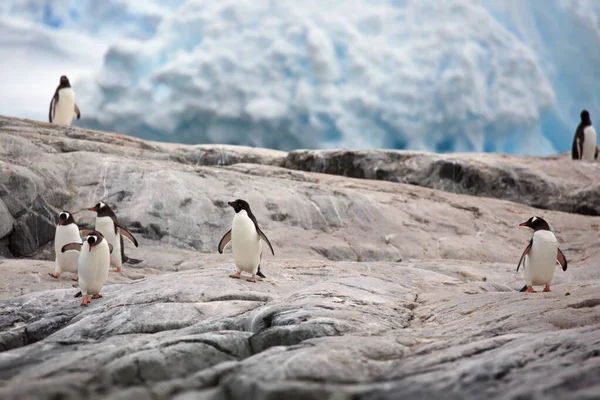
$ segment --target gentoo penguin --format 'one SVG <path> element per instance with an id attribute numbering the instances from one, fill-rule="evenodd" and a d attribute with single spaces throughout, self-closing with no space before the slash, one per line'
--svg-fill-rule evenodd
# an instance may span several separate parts
<path id="1" fill-rule="evenodd" d="M 86 305 L 91 301 L 88 296 L 92 299 L 96 299 L 102 297 L 100 292 L 108 277 L 110 265 L 110 255 L 113 249 L 112 245 L 108 244 L 101 233 L 96 231 L 90 231 L 82 243 L 73 243 L 67 244 L 61 248 L 62 254 L 71 251 L 79 251 L 78 264 L 78 280 L 80 291 L 75 297 L 82 295 L 81 305 Z"/>
<path id="2" fill-rule="evenodd" d="M 532 285 L 545 285 L 543 292 L 550 292 L 550 283 L 555 272 L 556 261 L 558 260 L 564 272 L 567 268 L 567 261 L 563 253 L 558 247 L 557 240 L 546 221 L 539 217 L 534 216 L 519 225 L 533 229 L 533 235 L 528 245 L 524 251 L 519 261 L 517 268 L 517 273 L 521 264 L 524 259 L 525 280 L 526 284 L 521 290 L 521 292 L 526 291 L 532 293 L 536 293 Z"/>
<path id="3" fill-rule="evenodd" d="M 108 243 L 114 247 L 114 251 L 111 253 L 110 260 L 111 265 L 116 268 L 116 272 L 120 272 L 122 264 L 125 261 L 135 264 L 141 262 L 141 260 L 127 258 L 124 253 L 124 245 L 122 236 L 127 237 L 137 248 L 138 246 L 137 239 L 126 229 L 119 225 L 116 215 L 108 205 L 102 202 L 99 202 L 88 210 L 97 212 L 97 215 L 95 223 L 95 230 L 99 232 L 104 236 Z"/>
<path id="4" fill-rule="evenodd" d="M 596 131 L 592 124 L 588 110 L 583 110 L 580 115 L 581 121 L 576 130 L 572 147 L 572 160 L 578 160 L 582 159 L 586 161 L 594 161 L 597 157 L 598 150 L 597 147 Z"/>
<path id="5" fill-rule="evenodd" d="M 63 210 L 59 215 L 59 221 L 56 227 L 54 244 L 55 252 L 55 273 L 49 273 L 49 275 L 55 278 L 59 278 L 62 272 L 71 272 L 76 273 L 77 271 L 78 254 L 73 252 L 63 253 L 61 251 L 62 247 L 71 243 L 81 243 L 81 238 L 79 229 L 71 213 Z"/>
<path id="6" fill-rule="evenodd" d="M 265 277 L 260 270 L 260 265 L 262 254 L 262 243 L 261 239 L 267 243 L 274 256 L 274 251 L 266 235 L 261 231 L 248 203 L 240 198 L 232 202 L 228 202 L 228 205 L 232 207 L 236 213 L 233 219 L 232 228 L 223 236 L 218 245 L 218 250 L 221 255 L 225 247 L 231 240 L 234 259 L 234 263 L 237 269 L 236 273 L 230 275 L 230 277 L 239 279 L 242 271 L 253 274 L 251 278 L 246 279 L 251 282 L 256 282 L 255 274 L 265 279 Z"/>
<path id="7" fill-rule="evenodd" d="M 51 100 L 49 110 L 49 122 L 60 125 L 70 126 L 72 121 L 73 116 L 77 116 L 77 120 L 81 117 L 80 111 L 75 101 L 75 94 L 67 77 L 63 75 L 60 79 L 60 83 L 56 89 L 54 95 Z"/>

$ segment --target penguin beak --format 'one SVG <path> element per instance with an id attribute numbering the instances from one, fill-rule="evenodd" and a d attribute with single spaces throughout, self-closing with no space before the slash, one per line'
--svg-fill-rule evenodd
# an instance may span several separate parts
<path id="1" fill-rule="evenodd" d="M 228 202 L 228 205 L 232 207 L 234 206 L 232 202 Z"/>
<path id="2" fill-rule="evenodd" d="M 88 208 L 89 211 L 94 211 L 95 212 L 98 210 L 94 207 Z"/>
<path id="3" fill-rule="evenodd" d="M 63 220 L 59 220 L 58 226 L 59 225 L 64 225 L 64 221 Z"/>
<path id="4" fill-rule="evenodd" d="M 519 226 L 523 226 L 527 227 L 528 226 L 527 222 L 522 222 L 524 223 L 519 224 Z"/>

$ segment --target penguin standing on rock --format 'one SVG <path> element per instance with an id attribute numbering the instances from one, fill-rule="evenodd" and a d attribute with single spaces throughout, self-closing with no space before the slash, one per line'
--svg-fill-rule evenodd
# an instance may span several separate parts
<path id="1" fill-rule="evenodd" d="M 123 236 L 127 237 L 137 248 L 138 243 L 134 236 L 126 229 L 119 225 L 116 215 L 108 205 L 102 202 L 98 202 L 95 206 L 88 209 L 90 211 L 95 211 L 97 215 L 95 223 L 95 230 L 101 233 L 109 244 L 113 246 L 115 250 L 111 253 L 110 260 L 110 264 L 116 268 L 116 272 L 121 272 L 122 263 L 126 261 L 132 264 L 136 264 L 142 261 L 126 257 L 124 253 L 124 247 Z"/>
<path id="2" fill-rule="evenodd" d="M 578 160 L 593 161 L 598 158 L 597 138 L 596 131 L 592 124 L 588 110 L 583 110 L 580 115 L 581 121 L 577 128 L 574 138 L 572 148 L 572 160 Z"/>
<path id="3" fill-rule="evenodd" d="M 524 251 L 519 261 L 517 268 L 517 273 L 521 264 L 524 260 L 525 279 L 526 285 L 520 290 L 523 292 L 536 293 L 532 285 L 544 285 L 544 292 L 550 292 L 550 283 L 554 275 L 557 260 L 562 267 L 563 271 L 567 271 L 567 261 L 563 253 L 558 247 L 557 240 L 546 221 L 539 217 L 534 216 L 519 225 L 527 227 L 533 230 L 533 235 L 528 245 Z"/>
<path id="4" fill-rule="evenodd" d="M 63 75 L 60 79 L 60 83 L 56 89 L 54 95 L 51 100 L 49 110 L 49 122 L 59 125 L 70 126 L 72 122 L 72 118 L 75 116 L 80 120 L 81 113 L 75 101 L 75 94 L 67 77 Z"/>
<path id="5" fill-rule="evenodd" d="M 71 243 L 81 243 L 80 231 L 71 213 L 63 210 L 59 215 L 59 221 L 56 227 L 54 244 L 55 250 L 55 273 L 49 273 L 49 275 L 54 278 L 59 278 L 62 272 L 77 272 L 78 254 L 73 252 L 63 253 L 61 251 L 62 247 Z"/>
<path id="6" fill-rule="evenodd" d="M 93 299 L 102 297 L 100 293 L 102 288 L 108 277 L 110 265 L 110 254 L 113 250 L 113 246 L 107 243 L 102 234 L 96 231 L 90 231 L 83 243 L 71 243 L 62 247 L 61 252 L 79 251 L 78 264 L 78 280 L 80 291 L 75 297 L 82 296 L 81 306 L 86 305 Z"/>
<path id="7" fill-rule="evenodd" d="M 229 276 L 232 278 L 240 279 L 242 270 L 253 275 L 246 280 L 252 282 L 256 282 L 256 275 L 264 279 L 265 277 L 260 270 L 260 265 L 262 254 L 262 241 L 266 242 L 274 256 L 274 251 L 266 235 L 261 231 L 248 203 L 240 198 L 232 202 L 228 202 L 228 205 L 232 207 L 236 213 L 233 219 L 232 228 L 223 236 L 218 245 L 218 250 L 221 255 L 225 247 L 231 242 L 235 264 L 237 272 Z"/>

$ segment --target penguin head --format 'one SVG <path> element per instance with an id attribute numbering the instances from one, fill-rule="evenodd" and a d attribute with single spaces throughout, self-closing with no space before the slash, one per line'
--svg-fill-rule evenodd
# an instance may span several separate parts
<path id="1" fill-rule="evenodd" d="M 236 213 L 238 213 L 243 210 L 245 210 L 249 215 L 250 213 L 250 208 L 249 204 L 245 201 L 241 199 L 238 199 L 232 202 L 228 202 L 228 205 L 232 207 Z"/>
<path id="2" fill-rule="evenodd" d="M 99 213 L 105 213 L 110 212 L 112 211 L 108 205 L 102 202 L 97 202 L 96 205 L 88 209 L 89 211 L 93 211 Z"/>
<path id="3" fill-rule="evenodd" d="M 68 78 L 66 78 L 68 77 L 64 75 L 60 77 L 59 88 L 71 87 L 69 86 L 71 86 Z"/>
<path id="4" fill-rule="evenodd" d="M 584 109 L 584 111 L 583 109 L 580 114 L 581 120 L 581 122 L 585 124 L 591 124 L 591 122 L 590 115 L 588 111 Z"/>
<path id="5" fill-rule="evenodd" d="M 526 221 L 520 224 L 519 226 L 524 226 L 529 228 L 535 231 L 542 230 L 546 230 L 550 231 L 550 228 L 547 222 L 543 219 L 535 216 L 530 218 Z"/>
<path id="6" fill-rule="evenodd" d="M 72 214 L 66 211 L 62 211 L 59 215 L 59 225 L 67 225 L 75 222 L 73 217 Z"/>
<path id="7" fill-rule="evenodd" d="M 86 238 L 86 242 L 89 244 L 90 250 L 94 247 L 98 245 L 103 239 L 103 235 L 100 232 L 96 231 L 91 231 Z"/>

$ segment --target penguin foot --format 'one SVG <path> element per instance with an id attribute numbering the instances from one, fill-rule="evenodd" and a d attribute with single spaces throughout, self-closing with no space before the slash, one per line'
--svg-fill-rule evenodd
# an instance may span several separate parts
<path id="1" fill-rule="evenodd" d="M 82 295 L 82 300 L 80 304 L 82 306 L 87 306 L 91 301 L 88 297 L 84 295 L 83 297 Z"/>
<path id="2" fill-rule="evenodd" d="M 249 282 L 255 283 L 258 280 L 253 276 L 246 279 Z"/>
<path id="3" fill-rule="evenodd" d="M 119 273 L 121 272 L 121 268 L 119 267 L 117 267 L 114 272 Z"/>
<path id="4" fill-rule="evenodd" d="M 92 297 L 92 299 L 95 299 L 102 298 L 102 296 L 99 292 L 98 294 L 94 294 Z"/>
<path id="5" fill-rule="evenodd" d="M 533 288 L 532 286 L 527 286 L 527 293 L 537 293 Z"/>
<path id="6" fill-rule="evenodd" d="M 229 275 L 229 277 L 237 279 L 240 279 L 241 275 L 241 271 L 239 271 L 233 274 Z"/>
<path id="7" fill-rule="evenodd" d="M 50 276 L 57 279 L 60 277 L 60 273 L 49 273 L 49 277 Z"/>
<path id="8" fill-rule="evenodd" d="M 546 284 L 543 290 L 543 292 L 549 292 L 551 291 L 550 286 L 549 284 Z"/>
<path id="9" fill-rule="evenodd" d="M 77 282 L 78 282 L 78 278 L 72 278 L 72 281 Z"/>

